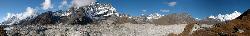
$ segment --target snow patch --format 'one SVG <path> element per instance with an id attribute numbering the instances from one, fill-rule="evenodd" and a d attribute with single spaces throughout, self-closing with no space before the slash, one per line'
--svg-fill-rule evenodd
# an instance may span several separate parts
<path id="1" fill-rule="evenodd" d="M 238 29 L 238 31 L 236 32 L 243 33 L 244 31 L 245 30 Z"/>
<path id="2" fill-rule="evenodd" d="M 4 30 L 11 30 L 15 27 L 6 27 L 8 28 L 4 28 Z"/>
<path id="3" fill-rule="evenodd" d="M 165 16 L 158 13 L 153 13 L 155 14 L 151 14 L 146 18 L 149 19 L 158 19 L 162 17 L 163 16 Z"/>
<path id="4" fill-rule="evenodd" d="M 109 16 L 114 14 L 115 15 L 120 16 L 118 15 L 120 14 L 116 13 L 116 9 L 110 6 L 101 6 L 96 9 L 98 10 L 100 10 L 95 13 L 97 15 L 104 14 L 106 14 L 102 16 Z"/>
<path id="5" fill-rule="evenodd" d="M 72 14 L 71 12 L 68 12 L 61 15 L 62 16 L 68 16 Z"/>

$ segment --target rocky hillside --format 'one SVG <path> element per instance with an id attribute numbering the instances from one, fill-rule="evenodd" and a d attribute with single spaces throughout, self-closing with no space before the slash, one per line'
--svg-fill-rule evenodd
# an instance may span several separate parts
<path id="1" fill-rule="evenodd" d="M 206 28 L 199 26 L 194 26 L 197 25 L 202 25 L 198 23 L 195 23 L 187 25 L 187 26 L 191 26 L 189 27 L 185 27 L 185 31 L 184 31 L 180 34 L 179 35 L 175 34 L 173 34 L 171 35 L 178 36 L 184 36 L 182 35 L 187 36 L 249 36 L 250 30 L 249 31 L 250 27 L 249 28 L 250 24 L 249 26 L 250 21 L 249 23 L 250 19 L 249 21 L 250 15 L 250 9 L 249 9 L 241 15 L 235 19 L 221 23 L 213 24 L 215 25 L 211 26 L 213 28 Z M 193 31 L 191 31 L 195 29 L 190 27 L 198 27 L 198 30 Z"/>
<path id="2" fill-rule="evenodd" d="M 151 21 L 155 24 L 164 25 L 179 24 L 184 24 L 188 23 L 193 22 L 196 20 L 192 18 L 192 16 L 187 13 L 175 13 L 173 14 L 169 14 L 165 16 L 160 17 L 162 18 L 157 19 L 153 19 L 153 21 Z"/>

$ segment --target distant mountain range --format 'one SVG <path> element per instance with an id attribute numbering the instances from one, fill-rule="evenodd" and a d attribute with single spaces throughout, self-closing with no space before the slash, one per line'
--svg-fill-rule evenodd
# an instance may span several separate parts
<path id="1" fill-rule="evenodd" d="M 113 21 L 117 21 L 117 23 L 122 23 L 119 21 L 129 21 L 127 22 L 126 23 L 130 22 L 133 23 L 148 23 L 165 24 L 171 24 L 188 23 L 190 21 L 194 21 L 194 20 L 189 14 L 185 13 L 180 13 L 165 15 L 167 16 L 161 15 L 156 13 L 144 16 L 129 16 L 126 14 L 118 13 L 114 7 L 110 4 L 106 4 L 94 3 L 95 4 L 91 4 L 88 6 L 76 7 L 72 7 L 67 10 L 50 11 L 45 12 L 43 13 L 30 16 L 24 19 L 18 19 L 20 18 L 16 16 L 12 16 L 12 17 L 7 19 L 6 21 L 2 22 L 1 26 L 2 25 L 11 25 L 13 24 L 18 25 L 35 24 L 56 24 L 61 23 L 78 24 L 83 24 L 92 23 L 96 22 L 95 23 L 102 20 L 106 20 L 112 18 Z M 127 18 L 127 20 L 117 20 L 120 18 Z M 169 21 L 165 23 L 166 22 L 159 22 L 162 21 Z M 185 21 L 184 19 L 185 17 Z M 177 17 L 174 17 L 175 16 Z M 181 20 L 182 19 L 184 20 Z M 179 22 L 176 22 L 177 21 Z"/>

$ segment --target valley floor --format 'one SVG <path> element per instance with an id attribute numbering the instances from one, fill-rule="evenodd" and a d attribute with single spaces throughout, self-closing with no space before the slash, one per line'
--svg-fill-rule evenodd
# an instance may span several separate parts
<path id="1" fill-rule="evenodd" d="M 96 24 L 80 25 L 69 25 L 65 24 L 49 25 L 33 25 L 19 26 L 15 26 L 6 28 L 4 28 L 9 30 L 6 31 L 8 35 L 13 36 L 17 35 L 20 36 L 39 36 L 43 35 L 48 36 L 83 36 L 81 35 L 86 36 L 166 36 L 171 33 L 177 34 L 182 33 L 183 30 L 184 32 L 184 28 L 185 28 L 187 24 L 181 24 L 167 25 L 163 25 L 147 24 L 136 24 L 127 23 L 123 24 Z"/>

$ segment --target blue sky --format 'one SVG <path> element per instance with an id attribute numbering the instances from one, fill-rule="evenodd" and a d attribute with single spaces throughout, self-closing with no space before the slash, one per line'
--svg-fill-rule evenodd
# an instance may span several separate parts
<path id="1" fill-rule="evenodd" d="M 148 14 L 155 12 L 164 13 L 159 10 L 164 9 L 170 10 L 170 11 L 166 13 L 165 11 L 164 14 L 174 13 L 181 12 L 187 12 L 193 16 L 194 17 L 202 18 L 205 17 L 212 15 L 224 14 L 228 14 L 233 12 L 236 11 L 243 12 L 250 8 L 250 4 L 248 3 L 250 0 L 117 0 L 113 1 L 109 0 L 111 1 L 101 1 L 103 2 L 110 3 L 110 2 L 119 10 L 117 11 L 124 12 L 125 12 L 132 15 L 139 15 L 142 10 L 147 10 L 146 14 L 147 13 L 150 13 Z M 169 5 L 165 3 L 169 3 L 171 2 L 176 2 L 176 5 L 174 6 L 167 6 Z"/>
<path id="2" fill-rule="evenodd" d="M 168 14 L 182 12 L 186 12 L 192 15 L 193 17 L 202 18 L 212 15 L 224 14 L 228 14 L 233 12 L 236 11 L 243 12 L 250 8 L 250 3 L 249 5 L 250 0 L 97 0 L 97 2 L 102 3 L 109 3 L 113 5 L 120 13 L 124 13 L 129 14 L 133 16 L 137 16 L 143 13 L 148 14 L 155 13 Z M 24 12 L 27 7 L 31 7 L 39 10 L 43 10 L 40 8 L 42 7 L 41 4 L 42 2 L 43 4 L 44 0 L 0 0 L 0 18 L 7 16 L 7 13 L 19 13 Z M 54 8 L 51 9 L 58 10 L 58 7 L 63 0 L 52 0 L 51 2 Z M 176 2 L 176 4 L 172 6 L 169 6 L 169 4 L 167 4 L 172 2 Z M 163 12 L 160 10 L 170 10 L 167 12 Z M 73 0 L 67 0 L 67 1 L 70 5 L 70 2 Z M 43 11 L 45 11 L 44 9 Z"/>

